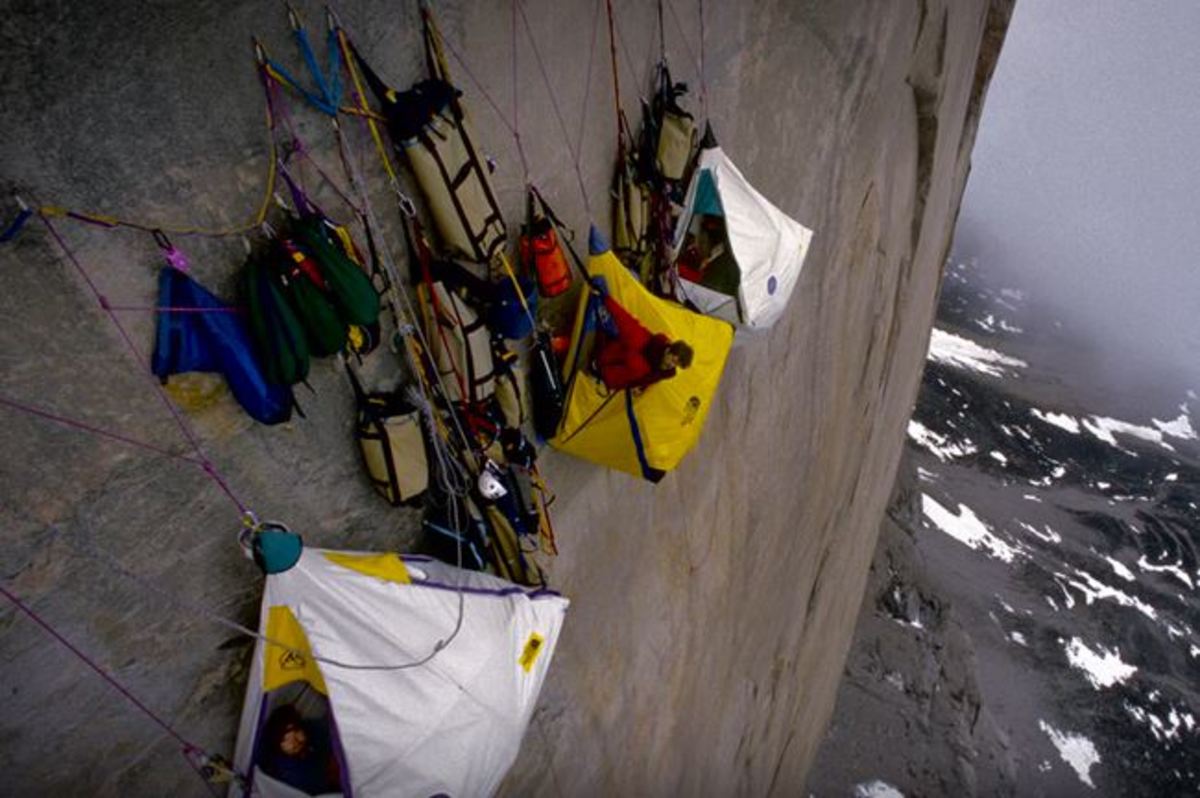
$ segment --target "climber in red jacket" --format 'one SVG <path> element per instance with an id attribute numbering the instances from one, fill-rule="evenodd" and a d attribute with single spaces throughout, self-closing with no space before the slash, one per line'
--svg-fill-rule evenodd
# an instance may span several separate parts
<path id="1" fill-rule="evenodd" d="M 594 363 L 595 369 L 608 389 L 613 391 L 644 388 L 656 382 L 673 377 L 678 369 L 688 369 L 693 359 L 693 349 L 684 341 L 671 341 L 666 335 L 652 333 L 606 293 L 603 298 L 605 308 L 615 327 L 615 335 L 601 327 L 597 333 Z"/>

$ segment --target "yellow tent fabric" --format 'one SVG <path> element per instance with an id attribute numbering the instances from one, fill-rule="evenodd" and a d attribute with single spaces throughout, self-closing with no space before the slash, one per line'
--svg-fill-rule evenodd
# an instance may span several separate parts
<path id="1" fill-rule="evenodd" d="M 632 393 L 632 410 L 648 467 L 661 473 L 674 469 L 699 438 L 733 342 L 733 327 L 721 320 L 696 314 L 675 303 L 652 295 L 602 242 L 595 246 L 587 264 L 588 278 L 601 278 L 611 296 L 652 332 L 687 342 L 695 350 L 692 366 L 678 370 L 675 376 Z M 567 404 L 556 435 L 550 442 L 554 447 L 587 460 L 638 476 L 653 477 L 642 470 L 625 390 L 613 394 L 587 368 L 593 331 L 588 323 L 590 291 L 581 292 L 567 363 L 576 365 L 573 374 L 568 373 Z"/>
<path id="2" fill-rule="evenodd" d="M 262 690 L 268 692 L 296 681 L 305 681 L 322 694 L 328 696 L 328 689 L 317 663 L 312 657 L 311 650 L 307 636 L 296 618 L 286 605 L 269 606 L 265 635 L 270 641 L 264 659 Z"/>

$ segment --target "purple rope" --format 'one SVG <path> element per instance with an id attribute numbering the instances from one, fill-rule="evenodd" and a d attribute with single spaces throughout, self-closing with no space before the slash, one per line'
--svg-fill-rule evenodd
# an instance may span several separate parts
<path id="1" fill-rule="evenodd" d="M 60 633 L 51 625 L 0 583 L 0 593 L 17 608 L 65 647 L 103 679 L 114 689 L 155 723 L 187 750 L 203 750 L 189 742 L 166 721 L 152 710 L 97 663 Z"/>
<path id="2" fill-rule="evenodd" d="M 13 400 L 0 396 L 0 404 L 25 413 L 66 426 L 85 431 L 97 436 L 111 439 L 156 453 L 160 455 L 183 461 L 194 465 L 203 466 L 202 462 L 194 457 L 178 453 L 114 432 L 74 419 L 47 411 Z"/>
<path id="3" fill-rule="evenodd" d="M 237 507 L 241 515 L 246 515 L 250 510 L 237 496 L 206 455 L 200 442 L 170 398 L 161 384 L 148 372 L 144 372 L 162 402 L 170 413 L 181 433 L 192 447 L 203 469 L 215 483 Z M 68 260 L 83 279 L 101 307 L 120 334 L 140 370 L 144 359 L 132 338 L 86 269 L 71 250 L 48 217 L 39 213 L 43 222 Z"/>
<path id="4" fill-rule="evenodd" d="M 700 39 L 699 48 L 700 81 L 701 85 L 701 101 L 702 111 L 706 120 L 708 119 L 708 95 L 705 66 L 705 39 L 704 4 L 703 0 L 698 0 L 698 8 Z"/>
<path id="5" fill-rule="evenodd" d="M 110 305 L 106 309 L 118 312 L 154 312 L 177 313 L 245 313 L 247 309 L 239 306 L 231 307 L 207 308 L 168 306 Z"/>
<path id="6" fill-rule="evenodd" d="M 583 179 L 579 162 L 579 155 L 572 146 L 571 139 L 551 83 L 548 72 L 543 61 L 523 7 L 520 0 L 514 0 L 528 38 L 543 81 L 546 86 L 551 103 L 569 153 L 572 157 L 573 167 L 586 211 L 590 219 L 592 215 L 590 199 Z"/>
<path id="7" fill-rule="evenodd" d="M 576 143 L 576 151 L 581 153 L 584 134 L 589 108 L 590 92 L 592 84 L 593 64 L 599 29 L 599 12 L 605 0 L 598 0 L 595 8 L 592 27 L 593 33 L 590 46 L 585 85 L 585 89 L 582 113 Z"/>
<path id="8" fill-rule="evenodd" d="M 526 185 L 531 184 L 530 169 L 519 131 L 519 96 L 517 28 L 517 0 L 512 0 L 511 17 L 512 65 L 513 109 L 513 135 L 524 175 Z"/>
<path id="9" fill-rule="evenodd" d="M 698 69 L 698 74 L 702 75 L 703 71 L 701 63 L 696 57 L 690 45 L 688 38 L 676 13 L 673 3 L 669 0 L 665 0 L 669 12 L 676 28 L 679 34 L 685 50 L 694 67 Z"/>
<path id="10" fill-rule="evenodd" d="M 443 43 L 462 68 L 464 72 L 480 92 L 484 99 L 491 107 L 503 125 L 515 136 L 517 135 L 515 126 L 507 118 L 498 104 L 482 83 L 474 74 L 465 60 L 454 47 L 448 38 L 443 34 L 442 38 Z"/>

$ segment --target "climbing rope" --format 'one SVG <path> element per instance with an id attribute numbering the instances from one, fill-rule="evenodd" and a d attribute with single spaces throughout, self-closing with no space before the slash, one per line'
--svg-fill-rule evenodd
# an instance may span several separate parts
<path id="1" fill-rule="evenodd" d="M 113 675 L 72 642 L 55 627 L 4 585 L 0 582 L 0 593 L 17 609 L 68 650 L 81 662 L 93 671 L 122 697 L 170 737 L 178 743 L 188 762 L 211 787 L 219 779 L 227 782 L 233 780 L 244 785 L 248 783 L 243 776 L 235 771 L 223 757 L 210 754 L 201 747 L 188 740 L 167 721 L 139 698 Z"/>
<path id="2" fill-rule="evenodd" d="M 62 253 L 82 279 L 98 304 L 119 334 L 140 372 L 144 373 L 159 399 L 171 416 L 184 439 L 189 443 L 201 468 L 238 509 L 240 516 L 249 513 L 249 508 L 234 492 L 223 475 L 207 455 L 199 439 L 168 395 L 165 389 L 151 373 L 143 370 L 145 360 L 124 324 L 96 283 L 87 269 L 67 244 L 49 217 L 42 215 L 41 219 Z"/>
<path id="3" fill-rule="evenodd" d="M 580 162 L 580 154 L 572 144 L 570 135 L 550 79 L 549 74 L 542 57 L 527 17 L 521 0 L 513 0 L 519 14 L 543 82 L 547 90 L 554 114 L 562 134 L 567 149 L 572 158 L 574 172 L 587 214 L 591 218 L 593 214 L 590 199 L 582 173 Z"/>

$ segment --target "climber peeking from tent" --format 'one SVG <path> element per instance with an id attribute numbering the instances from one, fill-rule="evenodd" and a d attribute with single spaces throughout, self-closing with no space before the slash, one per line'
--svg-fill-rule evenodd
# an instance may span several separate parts
<path id="1" fill-rule="evenodd" d="M 694 353 L 690 345 L 681 340 L 672 341 L 668 336 L 650 331 L 601 288 L 604 307 L 599 319 L 593 367 L 596 373 L 608 389 L 613 391 L 642 388 L 675 376 L 677 369 L 686 369 L 691 365 Z"/>
<path id="2" fill-rule="evenodd" d="M 340 769 L 329 739 L 327 722 L 305 720 L 295 706 L 289 703 L 276 708 L 269 717 L 263 741 L 265 749 L 261 755 L 260 765 L 268 775 L 310 795 L 341 794 Z"/>

